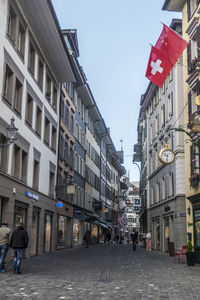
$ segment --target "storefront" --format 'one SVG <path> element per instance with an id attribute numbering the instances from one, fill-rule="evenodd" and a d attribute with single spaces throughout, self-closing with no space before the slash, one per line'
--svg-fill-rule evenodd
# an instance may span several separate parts
<path id="1" fill-rule="evenodd" d="M 14 230 L 23 223 L 26 228 L 27 222 L 27 215 L 28 205 L 25 203 L 19 201 L 15 201 L 14 212 Z"/>
<path id="2" fill-rule="evenodd" d="M 164 218 L 164 250 L 165 252 L 169 252 L 169 248 L 170 234 L 169 221 L 169 217 L 165 217 L 167 218 Z"/>
<path id="3" fill-rule="evenodd" d="M 158 220 L 155 220 L 155 248 L 156 250 L 160 250 L 160 219 L 156 219 Z"/>
<path id="4" fill-rule="evenodd" d="M 39 228 L 40 212 L 40 208 L 34 207 L 33 206 L 32 221 L 32 225 L 31 240 L 31 244 L 30 255 L 33 256 L 38 255 L 38 251 L 39 235 Z"/>
<path id="5" fill-rule="evenodd" d="M 194 207 L 193 214 L 194 212 L 194 247 L 195 257 L 195 261 L 198 263 L 200 263 L 200 207 Z"/>
<path id="6" fill-rule="evenodd" d="M 84 226 L 84 210 L 80 209 L 82 208 L 74 207 L 73 214 L 73 245 L 75 246 L 79 246 L 83 244 Z"/>
<path id="7" fill-rule="evenodd" d="M 58 202 L 57 203 L 56 211 L 57 213 L 57 242 L 56 249 L 60 249 L 70 247 L 72 246 L 72 226 L 73 210 L 73 206 L 70 205 L 60 201 Z"/>
<path id="8" fill-rule="evenodd" d="M 44 227 L 44 252 L 46 253 L 51 252 L 51 249 L 52 245 L 51 247 L 52 237 L 52 222 L 53 216 L 51 212 L 45 212 L 45 217 L 44 222 L 45 220 Z"/>

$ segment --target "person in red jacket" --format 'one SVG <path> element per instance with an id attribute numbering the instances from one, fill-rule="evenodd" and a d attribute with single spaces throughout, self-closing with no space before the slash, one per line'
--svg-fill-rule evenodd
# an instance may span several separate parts
<path id="1" fill-rule="evenodd" d="M 23 254 L 23 250 L 27 248 L 29 240 L 27 232 L 24 227 L 24 225 L 22 222 L 20 225 L 13 233 L 10 240 L 10 247 L 14 249 L 14 256 L 13 263 L 14 273 L 18 274 L 22 274 L 20 270 L 22 256 Z"/>

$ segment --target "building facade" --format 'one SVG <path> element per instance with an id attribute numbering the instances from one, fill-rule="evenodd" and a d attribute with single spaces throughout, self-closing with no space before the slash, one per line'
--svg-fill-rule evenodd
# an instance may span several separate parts
<path id="1" fill-rule="evenodd" d="M 185 163 L 184 152 L 184 139 L 182 133 L 174 130 L 184 123 L 184 115 L 181 113 L 184 106 L 182 101 L 183 95 L 183 68 L 178 62 L 173 68 L 161 89 L 152 83 L 150 83 L 145 94 L 141 97 L 141 115 L 139 119 L 139 131 L 142 150 L 142 176 L 146 176 L 146 183 L 142 182 L 141 192 L 144 192 L 147 202 L 147 231 L 152 230 L 153 238 L 153 248 L 165 252 L 169 252 L 171 247 L 179 248 L 186 243 L 186 223 L 185 200 L 185 184 L 184 167 Z M 166 145 L 175 152 L 175 161 L 167 165 L 162 164 L 159 160 L 159 153 Z M 171 28 L 181 34 L 181 20 L 172 20 Z"/>

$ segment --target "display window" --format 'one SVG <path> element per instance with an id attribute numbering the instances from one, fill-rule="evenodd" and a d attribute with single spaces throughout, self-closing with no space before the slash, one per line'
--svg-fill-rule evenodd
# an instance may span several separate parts
<path id="1" fill-rule="evenodd" d="M 38 254 L 38 247 L 39 231 L 39 211 L 33 209 L 32 219 L 32 223 L 31 240 L 31 246 L 30 255 L 33 256 Z"/>
<path id="2" fill-rule="evenodd" d="M 21 206 L 15 205 L 14 212 L 14 230 L 17 229 L 18 225 L 19 227 L 21 223 L 23 223 L 25 227 L 26 224 L 27 210 L 27 208 Z"/>
<path id="3" fill-rule="evenodd" d="M 160 220 L 156 220 L 155 223 L 156 237 L 155 236 L 156 240 L 156 250 L 160 250 Z"/>
<path id="4" fill-rule="evenodd" d="M 57 249 L 64 248 L 66 247 L 67 231 L 67 217 L 59 215 L 58 217 L 58 221 L 57 236 Z"/>
<path id="5" fill-rule="evenodd" d="M 45 215 L 45 221 L 44 232 L 45 230 L 44 235 L 44 252 L 49 252 L 51 251 L 51 247 L 52 231 L 52 215 L 47 213 Z"/>
<path id="6" fill-rule="evenodd" d="M 165 252 L 169 252 L 169 243 L 170 235 L 169 222 L 169 218 L 165 218 L 164 221 L 164 244 Z"/>
<path id="7" fill-rule="evenodd" d="M 80 220 L 74 219 L 73 222 L 73 244 L 76 245 L 81 245 L 82 243 L 82 236 L 81 231 L 82 225 Z"/>
<path id="8" fill-rule="evenodd" d="M 92 224 L 91 227 L 91 234 L 92 244 L 96 244 L 97 243 L 98 233 L 98 226 L 94 224 Z"/>

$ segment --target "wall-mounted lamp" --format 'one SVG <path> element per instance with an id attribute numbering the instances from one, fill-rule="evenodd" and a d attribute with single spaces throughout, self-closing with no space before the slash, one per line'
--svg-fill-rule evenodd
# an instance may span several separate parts
<path id="1" fill-rule="evenodd" d="M 6 127 L 7 135 L 7 139 L 8 143 L 4 144 L 0 143 L 0 148 L 11 145 L 17 138 L 18 133 L 18 129 L 15 127 L 14 122 L 15 121 L 14 117 L 12 117 L 10 126 L 7 129 Z"/>
<path id="2" fill-rule="evenodd" d="M 191 211 L 190 207 L 187 208 L 188 215 L 190 215 Z"/>

